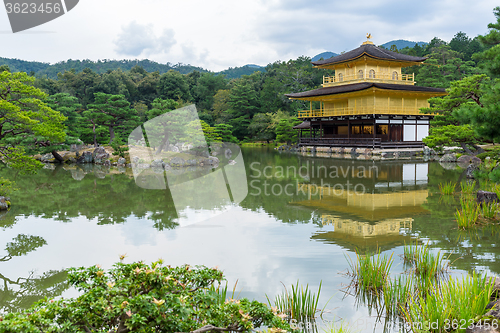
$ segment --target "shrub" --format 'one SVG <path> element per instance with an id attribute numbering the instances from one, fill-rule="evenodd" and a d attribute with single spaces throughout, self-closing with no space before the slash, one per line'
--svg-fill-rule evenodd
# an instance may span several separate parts
<path id="1" fill-rule="evenodd" d="M 43 300 L 35 304 L 32 308 L 20 313 L 10 313 L 0 320 L 0 332 L 105 332 L 125 333 L 132 332 L 189 332 L 210 325 L 215 326 L 213 330 L 247 332 L 264 325 L 274 328 L 289 330 L 289 325 L 264 304 L 256 301 L 229 299 L 220 303 L 220 295 L 211 287 L 223 279 L 222 271 L 201 266 L 192 267 L 188 265 L 177 267 L 163 266 L 160 260 L 149 265 L 139 262 L 129 264 L 117 263 L 107 273 L 99 266 L 73 268 L 69 270 L 68 277 L 69 283 L 83 294 L 76 299 Z"/>
<path id="2" fill-rule="evenodd" d="M 0 196 L 8 196 L 14 191 L 18 189 L 16 188 L 14 188 L 15 183 L 7 179 L 0 177 Z"/>
<path id="3" fill-rule="evenodd" d="M 120 157 L 125 158 L 125 154 L 129 149 L 129 147 L 122 141 L 121 137 L 117 136 L 115 136 L 115 137 L 112 143 L 111 142 L 111 147 L 112 147 L 114 151 L 112 154 L 116 156 L 117 155 Z"/>

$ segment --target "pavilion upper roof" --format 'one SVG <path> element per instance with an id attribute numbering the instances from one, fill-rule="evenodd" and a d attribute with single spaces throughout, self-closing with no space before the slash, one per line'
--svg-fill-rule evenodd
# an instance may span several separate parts
<path id="1" fill-rule="evenodd" d="M 319 67 L 328 67 L 328 66 L 352 61 L 360 58 L 365 55 L 372 58 L 380 60 L 392 61 L 399 62 L 422 62 L 426 60 L 426 57 L 418 57 L 402 54 L 384 49 L 380 48 L 376 46 L 370 42 L 366 43 L 355 49 L 345 53 L 328 59 L 312 62 L 313 65 Z"/>

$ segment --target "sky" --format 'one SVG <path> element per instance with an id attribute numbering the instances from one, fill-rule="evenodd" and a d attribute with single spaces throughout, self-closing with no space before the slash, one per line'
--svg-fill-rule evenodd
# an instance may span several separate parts
<path id="1" fill-rule="evenodd" d="M 296 0 L 186 0 L 180 1 L 156 0 L 80 0 L 78 5 L 61 17 L 37 27 L 13 34 L 6 11 L 0 8 L 0 57 L 54 63 L 70 59 L 150 59 L 160 63 L 189 64 L 214 71 L 218 71 L 247 64 L 265 65 L 279 60 L 286 61 L 303 55 L 311 57 L 325 51 L 338 53 L 356 48 L 366 39 L 366 34 L 371 32 L 373 41 L 377 46 L 392 40 L 402 39 L 427 42 L 436 36 L 448 42 L 457 32 L 462 31 L 471 37 L 487 33 L 487 24 L 496 21 L 492 11 L 499 4 L 493 0 L 442 0 L 438 1 L 424 0 L 416 1 L 394 0 L 318 0 L 314 1 Z"/>

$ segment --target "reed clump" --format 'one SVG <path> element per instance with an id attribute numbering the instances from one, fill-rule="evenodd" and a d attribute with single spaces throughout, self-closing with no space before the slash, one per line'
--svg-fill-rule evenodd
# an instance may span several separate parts
<path id="1" fill-rule="evenodd" d="M 383 296 L 385 311 L 389 316 L 393 315 L 397 315 L 401 313 L 401 309 L 407 305 L 409 298 L 415 291 L 415 286 L 413 280 L 406 276 L 401 275 L 394 279 L 390 279 L 384 284 L 383 289 Z"/>
<path id="2" fill-rule="evenodd" d="M 415 243 L 405 244 L 403 257 L 406 264 L 412 265 L 415 274 L 425 279 L 438 276 L 445 273 L 449 265 L 447 262 L 445 257 L 439 252 L 436 254 L 431 252 L 428 244 L 426 245 L 418 245 L 418 241 L 415 241 Z"/>
<path id="3" fill-rule="evenodd" d="M 274 302 L 274 305 L 278 310 L 281 313 L 287 314 L 292 319 L 300 320 L 305 318 L 314 319 L 316 312 L 321 311 L 317 308 L 321 291 L 322 282 L 320 282 L 317 294 L 314 294 L 309 288 L 308 283 L 305 287 L 299 284 L 298 280 L 296 285 L 292 285 L 289 293 L 286 287 L 283 293 L 277 295 Z M 266 296 L 269 304 L 272 304 L 267 295 Z"/>
<path id="4" fill-rule="evenodd" d="M 471 181 L 473 182 L 467 181 L 465 182 L 461 182 L 460 185 L 462 194 L 473 194 L 476 185 L 476 181 Z"/>
<path id="5" fill-rule="evenodd" d="M 486 276 L 475 274 L 459 278 L 453 278 L 433 284 L 426 289 L 424 293 L 418 293 L 410 295 L 410 300 L 406 307 L 402 308 L 404 321 L 413 326 L 417 323 L 431 323 L 435 326 L 426 329 L 430 331 L 440 332 L 444 331 L 445 327 L 453 328 L 453 323 L 459 327 L 466 327 L 475 321 L 479 315 L 485 313 L 487 304 L 490 302 L 490 297 L 493 290 L 493 279 L 488 279 Z"/>
<path id="6" fill-rule="evenodd" d="M 465 196 L 461 196 L 460 201 L 461 210 L 457 209 L 455 215 L 457 222 L 459 228 L 464 229 L 469 228 L 473 226 L 477 223 L 479 216 L 480 211 L 479 206 L 472 197 Z"/>
<path id="7" fill-rule="evenodd" d="M 491 220 L 493 220 L 497 218 L 499 208 L 497 203 L 489 202 L 491 203 L 483 203 L 479 205 L 478 204 L 480 214 L 483 218 Z"/>
<path id="8" fill-rule="evenodd" d="M 456 186 L 455 182 L 451 181 L 449 182 L 441 183 L 438 185 L 440 193 L 444 195 L 451 195 L 455 193 L 455 188 Z"/>
<path id="9" fill-rule="evenodd" d="M 455 216 L 459 229 L 465 229 L 470 228 L 482 223 L 489 223 L 494 220 L 498 220 L 497 216 L 500 211 L 498 204 L 493 202 L 489 203 L 477 203 L 473 196 L 461 196 L 460 201 L 460 209 L 457 209 Z"/>
<path id="10" fill-rule="evenodd" d="M 383 274 L 384 278 L 377 277 L 374 281 L 382 282 L 380 294 L 377 284 L 370 282 L 366 288 L 365 283 L 373 280 L 372 274 L 377 262 L 379 270 L 392 267 L 392 256 L 381 257 L 380 252 L 375 256 L 357 256 L 357 264 L 349 264 L 354 267 L 353 280 L 359 290 L 368 290 L 377 292 L 372 294 L 375 299 L 368 299 L 371 305 L 382 306 L 380 299 L 382 299 L 386 318 L 394 318 L 398 317 L 411 327 L 417 327 L 419 332 L 436 332 L 455 331 L 454 326 L 466 324 L 464 328 L 481 318 L 485 312 L 493 291 L 494 280 L 483 275 L 476 274 L 455 278 L 444 277 L 449 265 L 448 259 L 439 253 L 433 253 L 428 245 L 419 245 L 417 241 L 404 246 L 403 260 L 406 265 L 411 265 L 412 269 L 406 271 L 407 275 L 401 275 L 391 279 L 389 275 L 389 270 L 385 270 Z M 364 293 L 358 292 L 356 297 L 362 297 Z"/>
<path id="11" fill-rule="evenodd" d="M 369 253 L 365 255 L 361 255 L 356 251 L 356 263 L 349 262 L 352 271 L 351 274 L 354 277 L 353 282 L 357 290 L 364 292 L 376 292 L 381 291 L 389 276 L 391 267 L 393 263 L 393 253 L 388 257 L 385 253 L 383 256 L 379 250 L 374 256 Z"/>

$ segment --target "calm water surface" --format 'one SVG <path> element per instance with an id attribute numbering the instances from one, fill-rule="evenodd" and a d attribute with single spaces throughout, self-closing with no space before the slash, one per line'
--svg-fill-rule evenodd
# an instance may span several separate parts
<path id="1" fill-rule="evenodd" d="M 217 191 L 213 186 L 200 186 L 196 197 L 177 198 L 175 203 L 169 190 L 147 190 L 136 185 L 130 169 L 125 170 L 70 166 L 43 170 L 33 176 L 21 175 L 9 169 L 0 170 L 1 176 L 15 180 L 19 190 L 11 196 L 13 208 L 0 217 L 0 283 L 0 311 L 11 311 L 26 307 L 43 296 L 77 296 L 76 291 L 67 288 L 65 281 L 65 268 L 98 264 L 108 269 L 123 254 L 127 255 L 126 261 L 152 261 L 162 257 L 169 265 L 193 264 L 223 269 L 231 289 L 235 283 L 240 296 L 266 301 L 265 294 L 272 298 L 283 291 L 283 284 L 289 286 L 299 281 L 315 290 L 322 280 L 321 307 L 330 299 L 325 317 L 329 320 L 342 318 L 363 332 L 383 331 L 383 321 L 377 324 L 376 313 L 360 301 L 344 292 L 350 281 L 345 275 L 349 266 L 347 258 L 354 258 L 356 249 L 362 253 L 379 249 L 387 253 L 395 252 L 394 276 L 404 271 L 399 257 L 404 243 L 416 237 L 429 242 L 435 250 L 450 255 L 454 275 L 474 270 L 500 274 L 499 232 L 493 227 L 466 233 L 457 230 L 453 215 L 457 206 L 456 198 L 439 196 L 438 184 L 447 181 L 462 181 L 462 170 L 447 170 L 436 162 L 354 160 L 304 156 L 254 148 L 243 149 L 248 187 L 248 196 L 240 203 L 227 202 L 210 206 Z"/>

